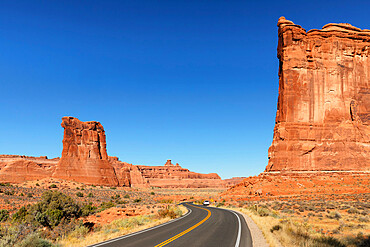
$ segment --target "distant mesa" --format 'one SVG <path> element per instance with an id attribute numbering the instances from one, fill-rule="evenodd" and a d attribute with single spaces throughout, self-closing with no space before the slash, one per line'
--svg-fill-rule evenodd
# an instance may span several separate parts
<path id="1" fill-rule="evenodd" d="M 76 118 L 72 117 L 63 117 L 61 125 L 64 129 L 63 146 L 62 157 L 50 160 L 46 156 L 36 157 L 13 155 L 0 155 L 0 181 L 4 182 L 19 183 L 27 181 L 53 177 L 55 178 L 84 183 L 109 186 L 142 187 L 161 187 L 172 188 L 176 187 L 187 188 L 221 188 L 225 187 L 225 182 L 215 173 L 207 174 L 203 174 L 192 172 L 187 169 L 183 168 L 177 163 L 173 165 L 170 159 L 162 166 L 151 166 L 133 165 L 119 160 L 118 157 L 111 157 L 107 155 L 105 131 L 102 124 L 96 121 L 83 122 Z"/>

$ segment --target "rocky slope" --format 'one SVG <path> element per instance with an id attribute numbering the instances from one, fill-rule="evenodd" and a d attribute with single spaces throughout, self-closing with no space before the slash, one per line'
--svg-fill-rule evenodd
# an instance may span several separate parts
<path id="1" fill-rule="evenodd" d="M 362 30 L 349 24 L 327 24 L 320 30 L 311 30 L 307 32 L 300 26 L 281 17 L 278 22 L 278 32 L 279 38 L 277 51 L 279 60 L 279 94 L 273 142 L 269 150 L 269 161 L 266 171 L 315 171 L 319 170 L 340 171 L 369 171 L 370 165 L 370 30 Z"/>

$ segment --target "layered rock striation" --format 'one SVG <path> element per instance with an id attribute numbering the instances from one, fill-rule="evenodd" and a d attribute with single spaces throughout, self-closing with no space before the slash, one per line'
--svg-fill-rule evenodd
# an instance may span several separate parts
<path id="1" fill-rule="evenodd" d="M 72 117 L 63 117 L 61 125 L 64 129 L 63 147 L 62 156 L 52 177 L 90 184 L 98 184 L 110 186 L 118 186 L 119 184 L 113 167 L 109 162 L 106 147 L 106 138 L 103 126 L 98 122 L 94 121 L 86 122 L 82 122 L 76 118 Z"/>
<path id="2" fill-rule="evenodd" d="M 327 24 L 320 30 L 311 30 L 307 32 L 300 26 L 281 17 L 278 22 L 278 33 L 279 37 L 277 50 L 279 62 L 279 93 L 273 141 L 268 153 L 269 159 L 265 172 L 290 171 L 370 171 L 370 165 L 370 30 L 362 30 L 349 24 Z"/>
<path id="3" fill-rule="evenodd" d="M 0 155 L 0 182 L 19 183 L 24 182 L 30 180 L 34 180 L 46 178 L 51 177 L 60 158 L 49 159 L 45 156 L 37 157 L 26 156 L 14 155 Z"/>
<path id="4" fill-rule="evenodd" d="M 179 164 L 173 165 L 169 159 L 164 166 L 146 166 L 140 165 L 136 166 L 143 178 L 144 184 L 155 187 L 168 188 L 209 188 L 207 187 L 218 188 L 225 187 L 225 182 L 215 173 L 204 174 L 192 172 L 185 168 L 182 168 Z M 141 186 L 140 184 L 135 186 Z"/>

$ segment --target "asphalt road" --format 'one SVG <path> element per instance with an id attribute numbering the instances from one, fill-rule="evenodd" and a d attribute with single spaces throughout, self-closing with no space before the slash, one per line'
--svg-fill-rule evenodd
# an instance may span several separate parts
<path id="1" fill-rule="evenodd" d="M 164 246 L 169 247 L 229 247 L 252 247 L 251 235 L 243 216 L 237 213 L 219 208 L 207 207 L 185 203 L 184 205 L 189 209 L 189 213 L 173 221 L 145 230 L 93 245 L 92 246 L 96 247 L 100 246 L 105 247 L 160 247 Z"/>

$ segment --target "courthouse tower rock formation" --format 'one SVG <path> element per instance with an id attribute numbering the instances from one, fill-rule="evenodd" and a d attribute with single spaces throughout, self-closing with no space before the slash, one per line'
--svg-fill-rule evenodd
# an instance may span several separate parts
<path id="1" fill-rule="evenodd" d="M 278 22 L 279 32 L 278 48 L 277 50 L 279 62 L 279 94 L 273 142 L 269 150 L 269 161 L 265 172 L 286 171 L 370 171 L 370 165 L 370 30 L 362 30 L 349 24 L 327 24 L 320 30 L 311 30 L 307 32 L 300 26 L 281 17 Z"/>
<path id="2" fill-rule="evenodd" d="M 103 126 L 98 122 L 94 121 L 86 122 L 82 122 L 76 118 L 70 117 L 63 117 L 61 125 L 64 129 L 63 147 L 62 156 L 52 177 L 90 184 L 98 184 L 112 186 L 118 186 L 118 181 L 113 167 L 109 162 L 106 147 L 106 138 Z"/>

